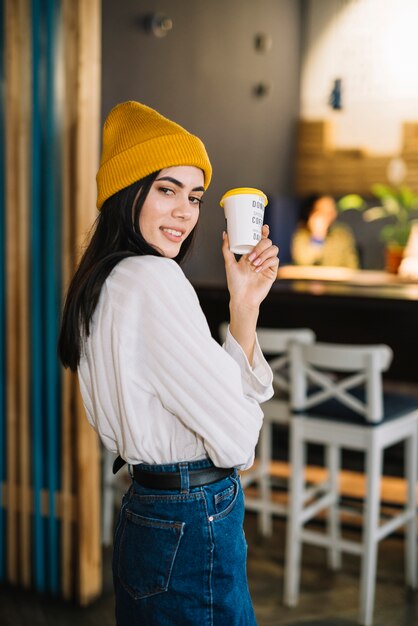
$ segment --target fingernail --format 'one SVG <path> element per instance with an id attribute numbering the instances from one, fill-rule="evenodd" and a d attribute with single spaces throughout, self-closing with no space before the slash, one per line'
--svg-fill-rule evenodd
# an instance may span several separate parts
<path id="1" fill-rule="evenodd" d="M 248 256 L 248 260 L 251 261 L 253 261 L 256 257 L 256 253 L 252 252 L 254 253 L 252 253 Z"/>
<path id="2" fill-rule="evenodd" d="M 222 234 L 222 238 L 225 239 L 226 231 L 223 231 Z"/>
<path id="3" fill-rule="evenodd" d="M 263 268 L 261 267 L 257 267 L 257 270 L 256 268 L 255 273 L 259 273 Z"/>
<path id="4" fill-rule="evenodd" d="M 253 264 L 256 266 L 260 265 L 261 261 L 261 259 L 259 258 L 255 260 Z"/>

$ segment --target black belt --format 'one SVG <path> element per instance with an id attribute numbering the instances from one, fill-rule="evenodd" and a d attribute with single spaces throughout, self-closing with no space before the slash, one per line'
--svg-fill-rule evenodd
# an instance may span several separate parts
<path id="1" fill-rule="evenodd" d="M 152 489 L 171 490 L 181 490 L 181 479 L 180 472 L 155 472 L 143 470 L 133 465 L 133 475 L 136 482 L 141 485 Z M 190 488 L 202 486 L 210 484 L 227 477 L 233 474 L 234 468 L 227 468 L 209 467 L 204 469 L 192 470 L 188 472 Z"/>

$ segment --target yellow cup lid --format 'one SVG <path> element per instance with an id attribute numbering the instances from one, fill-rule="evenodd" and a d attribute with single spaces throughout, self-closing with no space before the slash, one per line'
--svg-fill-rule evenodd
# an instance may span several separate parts
<path id="1" fill-rule="evenodd" d="M 224 199 L 231 196 L 240 194 L 257 195 L 262 196 L 264 200 L 265 206 L 267 206 L 268 202 L 267 196 L 259 189 L 253 188 L 241 187 L 243 188 L 235 188 L 227 191 L 222 197 L 220 201 L 220 206 L 223 207 L 223 203 Z"/>

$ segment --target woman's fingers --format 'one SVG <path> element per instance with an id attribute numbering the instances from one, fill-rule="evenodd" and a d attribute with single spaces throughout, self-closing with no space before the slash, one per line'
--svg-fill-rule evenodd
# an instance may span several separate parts
<path id="1" fill-rule="evenodd" d="M 247 257 L 249 261 L 253 261 L 261 252 L 267 248 L 272 245 L 272 241 L 268 238 L 269 234 L 269 227 L 267 224 L 263 224 L 261 232 L 261 239 L 253 249 L 251 253 Z"/>
<path id="2" fill-rule="evenodd" d="M 267 224 L 264 224 L 262 228 L 262 238 L 248 255 L 244 255 L 243 259 L 250 263 L 253 270 L 257 272 L 261 271 L 269 267 L 277 267 L 279 263 L 277 257 L 279 250 L 277 246 L 273 245 L 272 241 L 268 238 L 269 232 L 269 228 Z M 223 231 L 223 241 L 222 250 L 226 266 L 237 262 L 234 255 L 229 249 L 229 241 L 227 232 Z"/>
<path id="3" fill-rule="evenodd" d="M 277 274 L 277 270 L 279 265 L 279 260 L 277 256 L 271 256 L 273 257 L 269 257 L 263 262 L 255 268 L 255 272 L 258 273 L 262 272 L 270 268 L 272 270 Z"/>
<path id="4" fill-rule="evenodd" d="M 261 235 L 262 239 L 266 239 L 268 237 L 269 233 L 269 228 L 268 224 L 263 224 L 261 232 Z"/>
<path id="5" fill-rule="evenodd" d="M 267 238 L 262 238 L 259 242 L 253 249 L 251 253 L 248 254 L 247 259 L 248 261 L 252 262 L 258 257 L 266 250 L 273 245 L 271 240 Z"/>
<path id="6" fill-rule="evenodd" d="M 268 259 L 273 258 L 277 258 L 278 253 L 280 249 L 275 245 L 273 245 L 270 239 L 262 239 L 257 245 L 252 252 L 248 257 L 248 260 L 254 268 L 258 268 L 262 266 Z"/>

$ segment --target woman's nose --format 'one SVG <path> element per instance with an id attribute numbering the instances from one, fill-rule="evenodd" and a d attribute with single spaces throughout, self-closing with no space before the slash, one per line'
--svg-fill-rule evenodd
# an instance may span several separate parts
<path id="1" fill-rule="evenodd" d="M 182 219 L 186 220 L 191 218 L 191 211 L 189 202 L 188 198 L 186 199 L 179 199 L 178 203 L 176 203 L 176 207 L 173 210 L 173 216 Z"/>

